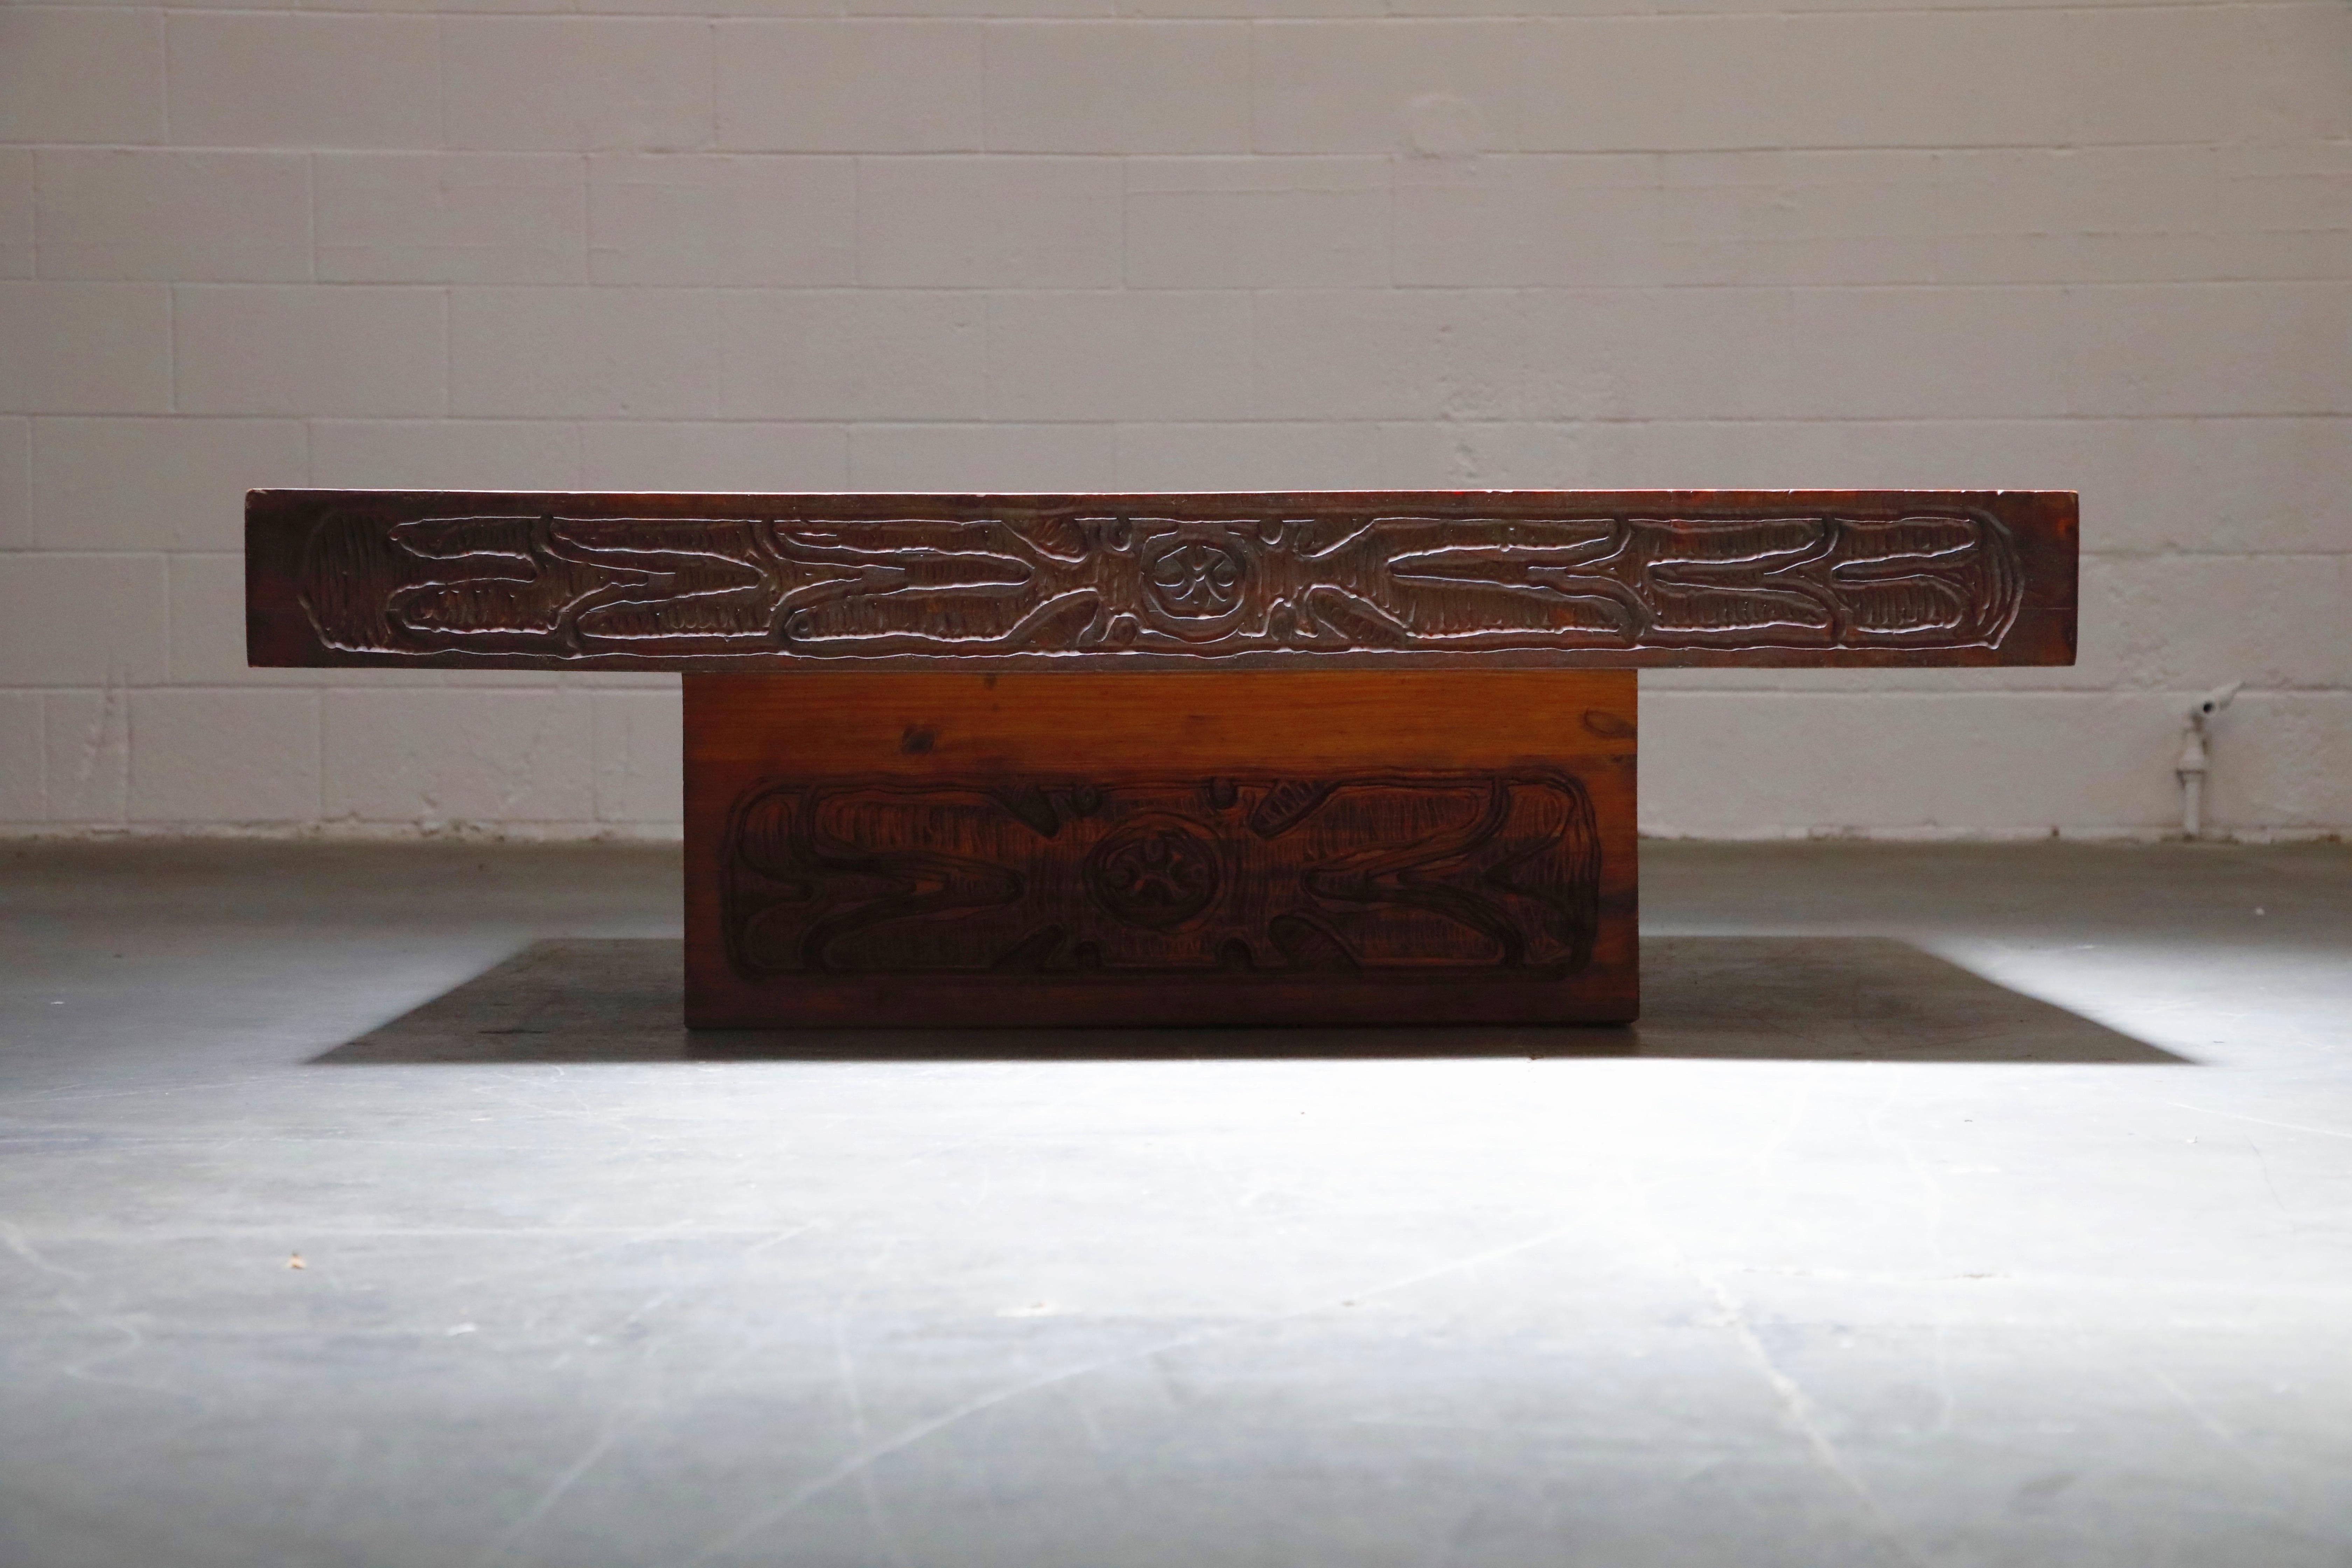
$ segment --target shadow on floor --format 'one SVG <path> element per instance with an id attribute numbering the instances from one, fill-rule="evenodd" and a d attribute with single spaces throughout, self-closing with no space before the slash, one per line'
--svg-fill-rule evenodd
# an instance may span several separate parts
<path id="1" fill-rule="evenodd" d="M 676 940 L 566 940 L 541 942 L 410 1013 L 313 1059 L 323 1064 L 570 1062 L 760 1059 L 822 1061 L 1546 1056 L 2011 1063 L 2179 1063 L 2184 1059 L 2054 1005 L 2008 989 L 1900 942 L 1877 937 L 1685 937 L 1643 942 L 1643 1018 L 1631 1027 L 1492 1026 L 1438 1027 L 689 1031 L 681 1026 L 682 943 Z"/>

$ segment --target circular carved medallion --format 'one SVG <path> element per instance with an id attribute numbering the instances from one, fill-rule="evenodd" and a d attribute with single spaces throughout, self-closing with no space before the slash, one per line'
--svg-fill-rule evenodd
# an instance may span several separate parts
<path id="1" fill-rule="evenodd" d="M 1177 927 L 1206 909 L 1218 893 L 1221 879 L 1215 846 L 1201 832 L 1179 817 L 1159 816 L 1138 818 L 1101 841 L 1087 858 L 1085 879 L 1097 902 L 1115 918 L 1156 931 Z"/>
<path id="2" fill-rule="evenodd" d="M 1240 603 L 1246 567 L 1241 555 L 1230 547 L 1206 540 L 1195 539 L 1181 542 L 1150 559 L 1146 569 L 1146 584 L 1155 603 L 1166 615 L 1181 619 L 1211 619 L 1227 615 Z"/>

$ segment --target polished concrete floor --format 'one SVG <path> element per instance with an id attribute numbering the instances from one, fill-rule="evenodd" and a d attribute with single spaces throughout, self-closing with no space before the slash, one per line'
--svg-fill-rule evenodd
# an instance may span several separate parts
<path id="1" fill-rule="evenodd" d="M 241 846 L 0 847 L 0 1561 L 11 1568 L 350 1565 L 1414 1565 L 2256 1564 L 2352 1563 L 2352 850 L 2108 847 L 1644 847 L 1649 1016 L 1633 1030 L 854 1034 L 718 1040 L 676 1028 L 676 856 L 649 850 Z"/>

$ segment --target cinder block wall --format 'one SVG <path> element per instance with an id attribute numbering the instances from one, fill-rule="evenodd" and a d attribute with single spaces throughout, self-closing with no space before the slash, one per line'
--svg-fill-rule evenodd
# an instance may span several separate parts
<path id="1" fill-rule="evenodd" d="M 1506 14 L 1503 0 L 585 0 L 420 8 L 358 0 L 335 10 L 5 5 L 0 23 L 0 825 L 492 825 L 541 832 L 660 831 L 678 812 L 673 680 L 247 672 L 239 645 L 239 504 L 248 485 L 786 488 L 1853 485 L 2078 487 L 2087 550 L 2081 668 L 2007 674 L 1681 674 L 1646 679 L 1646 826 L 1686 834 L 2152 832 L 2178 819 L 2170 764 L 2188 695 L 2232 677 L 2249 685 L 2221 730 L 2213 815 L 2240 832 L 2331 830 L 2352 822 L 2352 14 L 2342 2 L 2065 5 L 1586 0 Z"/>

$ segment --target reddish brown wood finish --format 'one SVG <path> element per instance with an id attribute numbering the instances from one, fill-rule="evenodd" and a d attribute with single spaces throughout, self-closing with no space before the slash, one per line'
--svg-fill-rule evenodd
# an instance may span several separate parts
<path id="1" fill-rule="evenodd" d="M 789 677 L 689 676 L 686 682 L 688 1016 L 695 1026 L 1401 1023 L 1621 1021 L 1636 1012 L 1635 686 L 1630 671 L 1339 672 L 1309 679 L 1257 672 L 1135 675 L 822 672 Z"/>
<path id="2" fill-rule="evenodd" d="M 2072 492 L 1684 491 L 1318 492 L 1157 495 L 666 495 L 469 492 L 254 491 L 247 509 L 248 653 L 254 664 L 735 670 L 827 668 L 1140 669 L 2072 663 L 2075 625 L 2076 505 Z"/>
<path id="3" fill-rule="evenodd" d="M 1634 674 L 1639 665 L 2067 665 L 2075 656 L 2077 500 L 2069 492 L 1525 491 L 962 496 L 257 491 L 247 499 L 247 647 L 254 664 L 686 670 L 688 1022 L 703 1026 L 1619 1021 L 1635 1013 Z"/>

